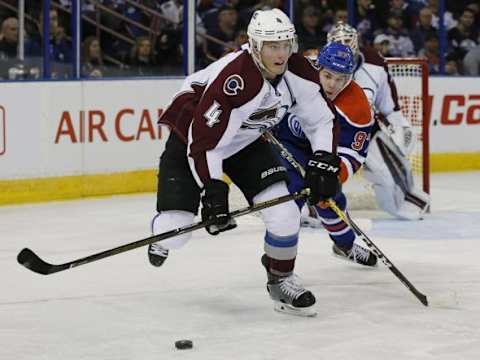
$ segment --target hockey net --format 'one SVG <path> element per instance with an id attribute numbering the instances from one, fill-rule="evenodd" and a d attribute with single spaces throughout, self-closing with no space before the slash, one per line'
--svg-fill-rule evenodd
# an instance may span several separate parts
<path id="1" fill-rule="evenodd" d="M 429 168 L 428 107 L 428 67 L 425 60 L 416 58 L 387 58 L 389 72 L 395 83 L 402 112 L 411 124 L 416 138 L 416 145 L 409 158 L 416 186 L 429 194 Z M 376 209 L 377 207 L 372 185 L 364 179 L 361 170 L 343 187 L 349 203 L 349 209 Z M 236 186 L 231 186 L 231 209 L 247 204 Z"/>

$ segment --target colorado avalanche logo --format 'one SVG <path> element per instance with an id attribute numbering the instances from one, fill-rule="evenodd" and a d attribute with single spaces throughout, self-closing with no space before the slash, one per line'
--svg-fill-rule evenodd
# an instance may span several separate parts
<path id="1" fill-rule="evenodd" d="M 238 93 L 244 89 L 244 80 L 237 74 L 233 74 L 228 77 L 225 81 L 223 85 L 223 90 L 226 95 L 233 96 L 238 95 Z"/>
<path id="2" fill-rule="evenodd" d="M 258 109 L 257 111 L 250 115 L 248 119 L 244 120 L 241 127 L 251 129 L 268 129 L 278 124 L 288 110 L 288 106 L 284 105 L 280 107 L 278 103 L 268 108 L 262 109 Z"/>

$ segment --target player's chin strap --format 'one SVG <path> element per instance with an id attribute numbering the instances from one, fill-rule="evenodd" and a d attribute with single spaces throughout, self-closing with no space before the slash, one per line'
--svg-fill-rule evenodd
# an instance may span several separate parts
<path id="1" fill-rule="evenodd" d="M 423 305 L 428 306 L 428 301 L 426 296 L 415 288 L 414 286 L 372 241 L 358 226 L 350 217 L 348 213 L 344 213 L 337 205 L 333 199 L 328 199 L 326 202 L 331 209 L 346 223 L 353 229 L 357 236 L 361 238 L 370 249 L 390 270 L 414 295 Z M 283 157 L 304 177 L 305 171 L 302 166 L 285 147 L 282 143 L 277 140 L 269 131 L 265 131 L 264 136 L 267 140 L 278 148 L 282 157 Z"/>

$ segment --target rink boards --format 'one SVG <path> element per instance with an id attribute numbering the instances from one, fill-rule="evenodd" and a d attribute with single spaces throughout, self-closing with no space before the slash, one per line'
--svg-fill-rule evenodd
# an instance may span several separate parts
<path id="1" fill-rule="evenodd" d="M 169 130 L 156 124 L 158 118 L 182 83 L 182 79 L 123 79 L 110 81 L 32 82 L 3 83 L 0 89 L 0 204 L 18 203 L 121 193 L 154 191 L 156 184 L 156 170 L 159 156 L 163 150 Z M 430 146 L 432 171 L 448 171 L 480 169 L 480 91 L 477 78 L 446 78 L 436 77 L 430 79 Z"/>

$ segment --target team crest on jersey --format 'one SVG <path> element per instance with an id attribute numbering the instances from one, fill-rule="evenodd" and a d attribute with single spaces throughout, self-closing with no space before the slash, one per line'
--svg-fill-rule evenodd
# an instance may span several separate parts
<path id="1" fill-rule="evenodd" d="M 299 138 L 305 139 L 306 137 L 301 127 L 301 125 L 296 116 L 292 114 L 290 114 L 288 118 L 288 125 L 290 129 L 295 136 Z"/>
<path id="2" fill-rule="evenodd" d="M 278 124 L 288 110 L 288 106 L 284 105 L 280 107 L 278 103 L 268 108 L 260 109 L 251 114 L 247 120 L 242 123 L 242 128 L 257 129 L 268 129 Z"/>
<path id="3" fill-rule="evenodd" d="M 239 75 L 237 74 L 233 74 L 228 77 L 225 81 L 223 85 L 223 90 L 226 95 L 233 96 L 238 95 L 244 88 L 244 82 L 243 78 Z"/>

